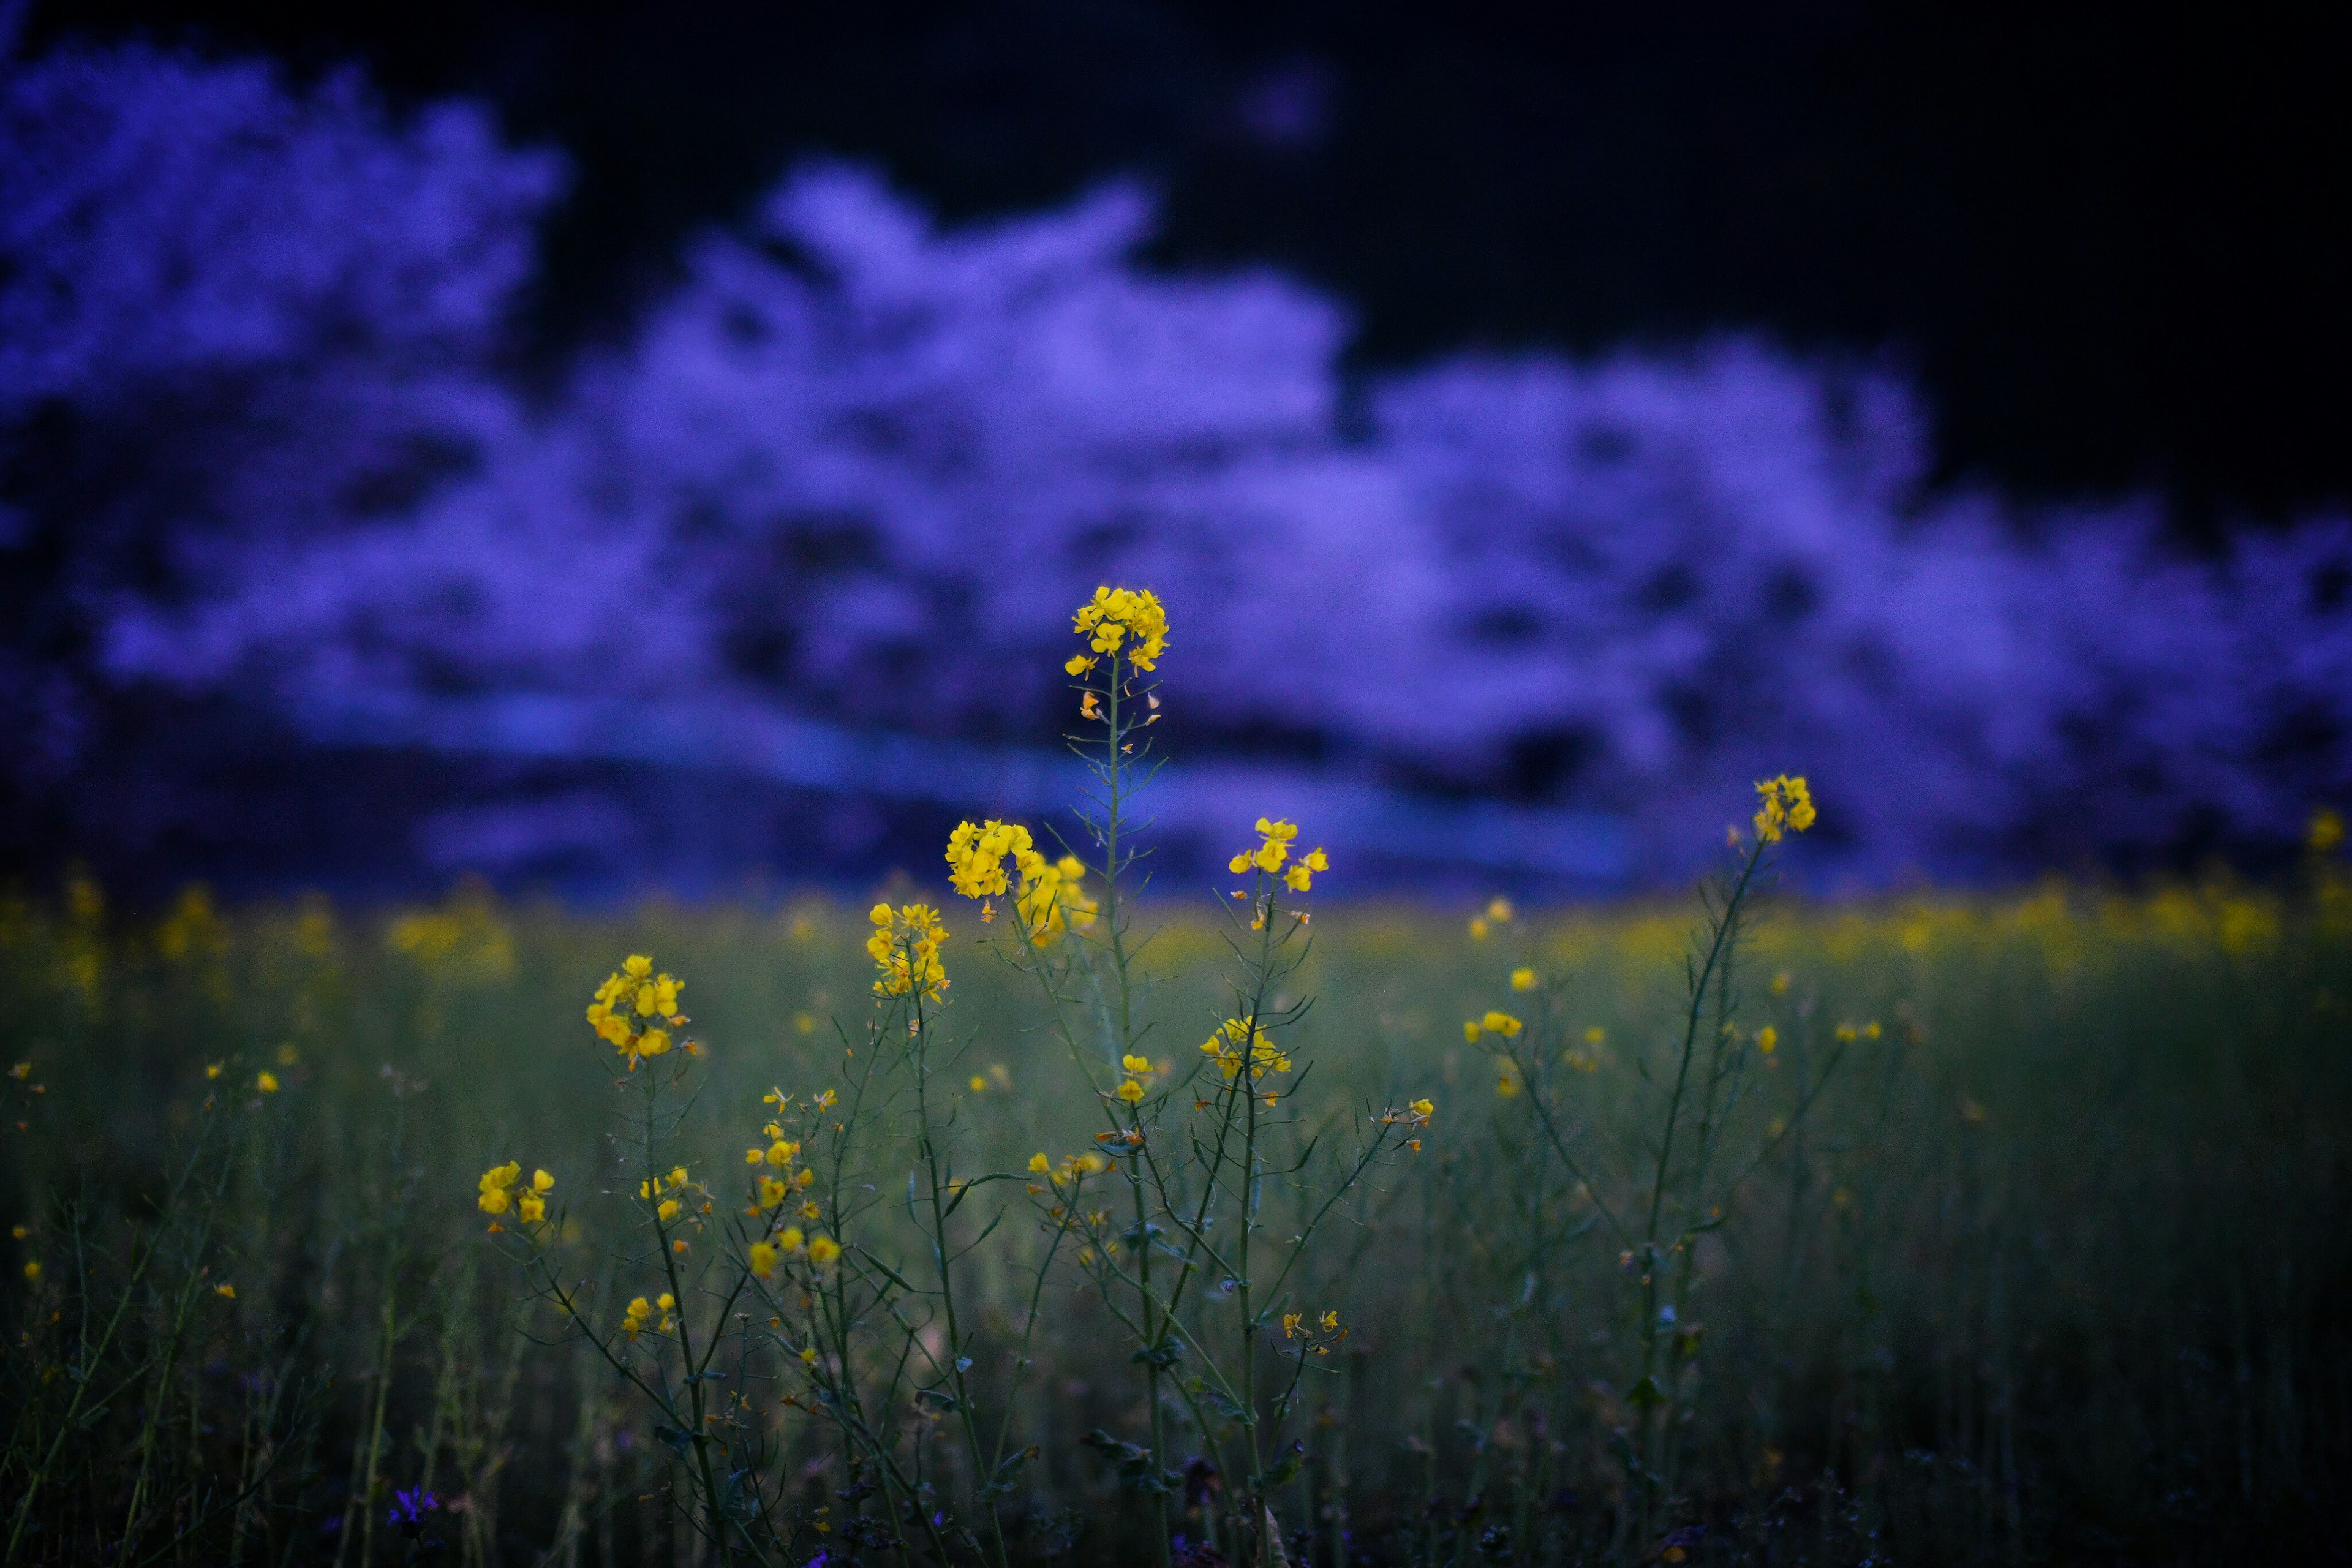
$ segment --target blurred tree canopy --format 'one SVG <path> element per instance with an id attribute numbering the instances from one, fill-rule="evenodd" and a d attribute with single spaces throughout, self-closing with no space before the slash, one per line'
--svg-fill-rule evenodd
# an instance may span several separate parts
<path id="1" fill-rule="evenodd" d="M 2322 7 L 2284 15 L 1982 4 L 1882 7 L 1839 0 L 1771 7 L 1192 4 L 1046 0 L 819 6 L 705 0 L 688 7 L 603 0 L 371 0 L 300 10 L 246 0 L 54 0 L 31 11 L 28 41 L 139 35 L 223 52 L 262 47 L 308 71 L 359 61 L 387 91 L 418 100 L 460 91 L 496 101 L 511 137 L 561 144 L 579 176 L 551 214 L 523 355 L 551 370 L 580 344 L 615 335 L 675 278 L 684 233 L 742 217 L 793 157 L 824 151 L 875 161 L 948 217 L 1044 205 L 1110 174 L 1138 172 L 1160 184 L 1169 217 L 1156 256 L 1171 264 L 1268 259 L 1318 280 L 1358 311 L 1351 362 L 1381 367 L 1462 345 L 1590 347 L 1761 327 L 1796 346 L 1887 353 L 1934 401 L 1937 473 L 2048 499 L 2156 487 L 2192 532 L 2352 495 L 2347 208 L 2352 97 L 2340 90 L 2352 18 Z"/>

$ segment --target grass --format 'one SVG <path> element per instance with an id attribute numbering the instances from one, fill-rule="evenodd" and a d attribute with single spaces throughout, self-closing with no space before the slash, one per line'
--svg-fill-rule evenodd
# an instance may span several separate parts
<path id="1" fill-rule="evenodd" d="M 434 909 L 359 913 L 311 902 L 219 911 L 194 891 L 159 918 L 110 910 L 88 885 L 0 906 L 0 1005 L 10 1078 L 0 1195 L 25 1230 L 0 1295 L 0 1491 L 8 1563 L 656 1563 L 761 1560 L 1412 1563 L 2216 1561 L 2331 1550 L 2352 1431 L 2347 1152 L 2352 1152 L 2352 892 L 2319 874 L 2297 889 L 2089 890 L 1825 907 L 1766 900 L 1729 931 L 1729 985 L 1693 987 L 1685 961 L 1717 931 L 1703 907 L 1659 904 L 1496 920 L 1475 940 L 1463 912 L 1334 904 L 1268 969 L 1212 900 L 1133 908 L 1129 1046 L 1156 1062 L 1142 1115 L 1171 1152 L 1220 1088 L 1198 1044 L 1256 984 L 1293 1058 L 1245 1178 L 1177 1177 L 1133 1233 L 1026 1166 L 1095 1150 L 1116 1070 L 1075 1060 L 1035 979 L 986 948 L 973 905 L 948 909 L 949 1005 L 922 1019 L 919 1073 L 875 1019 L 864 912 L 824 902 L 585 914 L 466 892 Z M 806 1097 L 877 1077 L 818 1191 L 851 1256 L 751 1282 L 729 1236 L 772 1089 Z M 1333 1205 L 1286 1281 L 1208 1277 L 1157 1327 L 1119 1263 L 1191 1245 L 1175 1196 L 1246 1192 L 1248 1213 L 1201 1243 L 1222 1259 L 1244 1233 L 1273 1252 Z M 624 1074 L 580 1017 L 595 984 L 633 952 L 679 975 L 702 1050 Z M 718 1338 L 702 1383 L 657 1333 L 614 1336 L 621 1302 L 655 1292 L 672 1256 L 711 1270 L 678 1294 Z M 684 1255 L 664 1254 L 636 1186 L 674 1151 L 717 1205 Z M 556 1176 L 554 1223 L 488 1234 L 476 1177 L 510 1157 Z M 1493 1009 L 1525 1018 L 1518 1035 L 1462 1029 Z M 397 1496 L 420 1487 L 440 1504 L 404 1527 Z M 1428 1127 L 1381 1121 L 1426 1095 Z M 1086 1190 L 1126 1205 L 1116 1166 Z"/>

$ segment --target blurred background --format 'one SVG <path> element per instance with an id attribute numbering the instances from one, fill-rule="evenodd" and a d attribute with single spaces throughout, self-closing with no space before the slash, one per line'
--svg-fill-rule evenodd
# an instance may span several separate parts
<path id="1" fill-rule="evenodd" d="M 1808 872 L 1822 889 L 2276 866 L 2315 808 L 2352 797 L 2352 485 L 2346 19 L 2032 6 L 1006 4 L 278 5 L 7 0 L 0 26 L 0 870 L 41 879 L 75 862 L 134 892 L 202 876 L 232 891 L 422 892 L 466 874 L 582 897 L 734 892 L 934 871 L 945 826 L 985 811 L 1047 822 L 1070 795 L 1067 612 L 1100 581 L 1154 586 L 1171 609 L 1160 837 L 1180 881 L 1264 810 L 1299 816 L 1360 889 L 1459 883 L 1545 897 L 1640 889 L 1698 864 L 1761 774 L 1808 773 L 1823 812 Z"/>

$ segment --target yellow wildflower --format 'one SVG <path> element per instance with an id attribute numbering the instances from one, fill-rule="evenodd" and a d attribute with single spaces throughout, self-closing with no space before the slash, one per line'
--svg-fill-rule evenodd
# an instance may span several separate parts
<path id="1" fill-rule="evenodd" d="M 751 1271 L 756 1276 L 762 1279 L 772 1278 L 779 1259 L 779 1250 L 773 1244 L 764 1241 L 753 1243 L 748 1249 L 748 1259 Z"/>
<path id="2" fill-rule="evenodd" d="M 278 1092 L 280 1088 L 280 1082 L 273 1073 L 264 1070 L 257 1077 L 256 1087 L 261 1092 L 267 1094 Z"/>
<path id="3" fill-rule="evenodd" d="M 1145 1091 L 1141 1084 L 1134 1079 L 1129 1079 L 1122 1082 L 1116 1091 L 1117 1098 L 1127 1104 L 1138 1104 L 1145 1096 Z"/>
<path id="4" fill-rule="evenodd" d="M 225 1069 L 225 1064 L 219 1063 L 208 1064 L 205 1069 L 205 1078 L 209 1080 L 216 1079 L 221 1077 Z M 29 1064 L 22 1064 L 26 1066 L 29 1070 Z"/>
<path id="5" fill-rule="evenodd" d="M 1488 1011 L 1480 1020 L 1466 1021 L 1464 1026 L 1465 1043 L 1474 1043 L 1485 1034 L 1496 1034 L 1507 1038 L 1516 1037 L 1525 1026 L 1519 1019 L 1498 1011 Z"/>
<path id="6" fill-rule="evenodd" d="M 1496 1091 L 1498 1097 L 1506 1099 L 1515 1098 L 1520 1091 L 1520 1087 L 1515 1075 L 1506 1070 L 1498 1079 Z"/>
<path id="7" fill-rule="evenodd" d="M 1537 972 L 1532 967 L 1520 967 L 1512 972 L 1509 978 L 1511 988 L 1516 991 L 1524 992 L 1535 989 L 1539 983 Z"/>
<path id="8" fill-rule="evenodd" d="M 1265 1031 L 1236 1019 L 1229 1019 L 1200 1047 L 1202 1053 L 1213 1057 L 1227 1080 L 1234 1079 L 1240 1071 L 1244 1058 L 1244 1046 L 1253 1078 L 1271 1072 L 1290 1072 L 1292 1063 Z"/>
<path id="9" fill-rule="evenodd" d="M 989 1081 L 984 1075 L 975 1074 L 968 1079 L 968 1089 L 974 1094 L 985 1093 L 989 1087 Z"/>
<path id="10" fill-rule="evenodd" d="M 1318 846 L 1284 871 L 1284 882 L 1292 891 L 1304 892 L 1311 889 L 1313 874 L 1328 870 L 1328 864 L 1325 850 Z"/>
<path id="11" fill-rule="evenodd" d="M 877 903 L 868 915 L 875 928 L 866 945 L 880 973 L 873 987 L 877 995 L 908 995 L 919 993 L 936 1002 L 949 981 L 939 953 L 947 933 L 936 911 L 924 904 L 908 904 L 894 911 L 887 903 Z"/>
<path id="12" fill-rule="evenodd" d="M 1433 1114 L 1434 1107 L 1433 1100 L 1425 1097 L 1411 1103 L 1410 1109 L 1416 1120 L 1416 1125 L 1425 1125 Z"/>
<path id="13" fill-rule="evenodd" d="M 657 1218 L 666 1222 L 676 1218 L 680 1211 L 680 1205 L 677 1199 L 663 1199 L 657 1208 Z"/>
<path id="14" fill-rule="evenodd" d="M 1759 1051 L 1766 1056 L 1771 1055 L 1777 1047 L 1777 1031 L 1773 1026 L 1768 1024 L 1759 1028 L 1756 1035 L 1756 1043 Z"/>
<path id="15" fill-rule="evenodd" d="M 507 1213 L 511 1204 L 509 1191 L 520 1179 L 521 1173 L 519 1162 L 509 1162 L 486 1171 L 479 1179 L 478 1206 L 483 1212 L 495 1215 Z"/>
<path id="16" fill-rule="evenodd" d="M 1773 779 L 1756 783 L 1759 805 L 1753 820 L 1758 840 L 1766 843 L 1779 841 L 1787 831 L 1804 832 L 1816 822 L 1816 811 L 1811 800 L 1806 779 L 1781 774 Z"/>
<path id="17" fill-rule="evenodd" d="M 214 1293 L 222 1299 L 233 1300 L 237 1297 L 234 1285 L 224 1283 L 214 1288 Z"/>
<path id="18" fill-rule="evenodd" d="M 1041 1151 L 1032 1155 L 1026 1169 L 1034 1173 L 1045 1173 L 1051 1169 L 1051 1163 L 1046 1153 Z"/>
<path id="19" fill-rule="evenodd" d="M 1105 586 L 1098 587 L 1092 600 L 1080 607 L 1074 616 L 1074 631 L 1089 638 L 1089 649 L 1096 654 L 1123 655 L 1137 670 L 1151 671 L 1166 645 L 1167 621 L 1164 608 L 1152 593 Z M 1073 675 L 1080 672 L 1065 666 Z"/>
<path id="20" fill-rule="evenodd" d="M 758 1190 L 760 1202 L 762 1207 L 775 1207 L 785 1201 L 791 1190 L 789 1184 L 783 1181 L 771 1177 L 762 1177 L 760 1181 Z"/>
<path id="21" fill-rule="evenodd" d="M 636 1019 L 656 1020 L 674 1028 L 687 1022 L 677 1010 L 682 982 L 667 973 L 655 973 L 650 957 L 632 954 L 620 970 L 600 984 L 585 1013 L 586 1022 L 635 1069 L 645 1058 L 667 1054 L 674 1042 L 667 1028 L 637 1024 Z"/>
<path id="22" fill-rule="evenodd" d="M 2323 807 L 2314 812 L 2309 823 L 2306 840 L 2307 847 L 2314 856 L 2323 858 L 2331 856 L 2343 847 L 2346 837 L 2346 825 L 2341 816 L 2334 810 Z"/>
<path id="23" fill-rule="evenodd" d="M 37 1281 L 42 1270 L 42 1265 L 38 1260 L 26 1262 L 24 1266 L 24 1277 L 29 1281 Z"/>
<path id="24" fill-rule="evenodd" d="M 841 1245 L 832 1237 L 821 1235 L 808 1242 L 808 1253 L 812 1261 L 821 1266 L 828 1265 L 838 1259 L 842 1252 Z"/>

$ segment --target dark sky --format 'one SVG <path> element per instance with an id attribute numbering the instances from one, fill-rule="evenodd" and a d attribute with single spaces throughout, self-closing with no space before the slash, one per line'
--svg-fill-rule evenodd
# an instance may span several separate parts
<path id="1" fill-rule="evenodd" d="M 2307 6 L 2292 21 L 2238 8 L 1805 5 L 1195 4 L 999 0 L 987 4 L 361 0 L 297 10 L 245 0 L 53 0 L 34 9 L 35 37 L 134 32 L 215 49 L 268 48 L 307 70 L 357 60 L 402 100 L 462 90 L 495 99 L 518 138 L 561 142 L 581 178 L 550 232 L 550 272 L 530 324 L 542 355 L 616 326 L 665 279 L 681 233 L 737 216 L 794 155 L 817 149 L 873 159 L 943 211 L 961 216 L 1044 205 L 1107 173 L 1142 171 L 1169 199 L 1166 260 L 1274 259 L 1354 303 L 1360 363 L 1379 365 L 1469 343 L 1586 347 L 1759 327 L 1797 346 L 1886 355 L 1923 381 L 1936 406 L 1943 470 L 2046 498 L 2161 486 L 2194 531 L 2352 497 L 2352 336 L 2347 12 Z"/>

